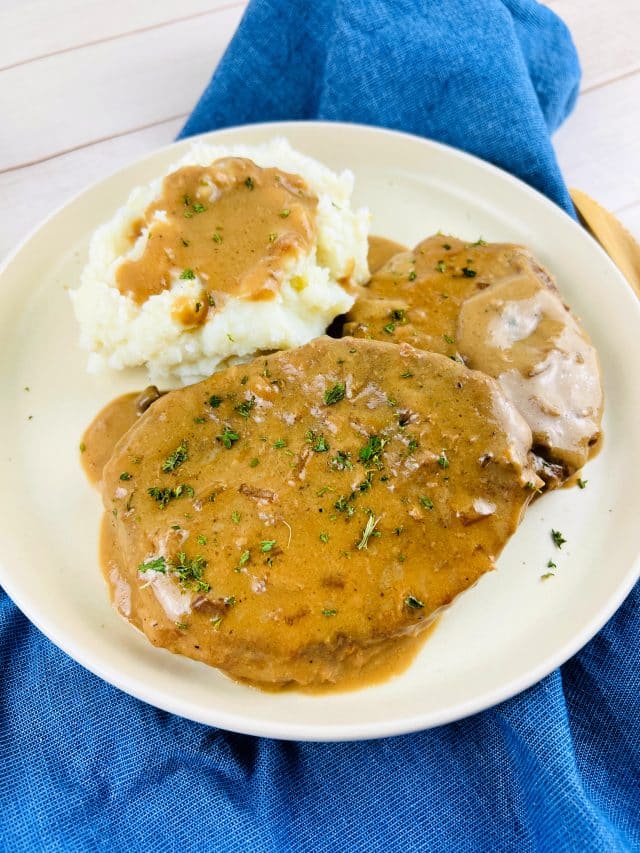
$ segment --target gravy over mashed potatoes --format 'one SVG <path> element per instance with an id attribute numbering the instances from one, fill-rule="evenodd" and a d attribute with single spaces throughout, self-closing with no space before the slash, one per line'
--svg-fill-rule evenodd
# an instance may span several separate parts
<path id="1" fill-rule="evenodd" d="M 347 171 L 337 175 L 323 165 L 293 150 L 285 139 L 277 139 L 261 146 L 216 147 L 198 143 L 162 177 L 132 191 L 125 206 L 95 232 L 80 287 L 71 294 L 84 348 L 90 350 L 89 370 L 147 365 L 152 381 L 183 384 L 199 380 L 221 367 L 249 359 L 257 353 L 299 346 L 323 333 L 333 319 L 353 306 L 355 287 L 368 279 L 367 254 L 368 211 L 350 209 L 353 178 Z"/>

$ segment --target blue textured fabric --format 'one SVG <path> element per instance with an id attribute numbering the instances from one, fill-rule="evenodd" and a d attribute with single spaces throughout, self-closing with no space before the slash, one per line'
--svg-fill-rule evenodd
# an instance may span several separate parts
<path id="1" fill-rule="evenodd" d="M 627 851 L 640 849 L 640 709 L 639 592 L 637 588 L 612 620 L 582 652 L 535 687 L 489 711 L 437 730 L 374 742 L 334 744 L 284 743 L 231 734 L 188 722 L 134 700 L 83 670 L 43 637 L 0 590 L 0 849 L 16 851 L 365 851 Z M 324 118 L 384 125 L 436 138 L 476 153 L 529 181 L 568 209 L 569 201 L 548 139 L 575 101 L 580 71 L 569 33 L 550 11 L 528 0 L 448 0 L 418 3 L 413 0 L 314 0 L 258 0 L 249 6 L 238 32 L 183 133 L 269 119 Z"/>

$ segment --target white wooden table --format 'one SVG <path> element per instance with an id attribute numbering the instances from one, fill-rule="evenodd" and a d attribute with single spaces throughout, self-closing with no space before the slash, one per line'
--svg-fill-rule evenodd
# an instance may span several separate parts
<path id="1" fill-rule="evenodd" d="M 245 6 L 242 0 L 57 0 L 0 0 L 0 260 L 44 217 L 82 188 L 148 151 L 171 141 L 194 105 L 237 26 Z M 640 0 L 546 0 L 571 27 L 584 68 L 582 91 L 576 110 L 554 140 L 567 183 L 585 190 L 617 214 L 636 236 L 640 234 Z"/>

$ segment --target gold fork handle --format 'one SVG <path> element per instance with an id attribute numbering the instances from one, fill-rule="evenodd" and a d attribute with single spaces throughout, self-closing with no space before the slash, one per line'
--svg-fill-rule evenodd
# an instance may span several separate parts
<path id="1" fill-rule="evenodd" d="M 577 212 L 582 223 L 609 255 L 633 288 L 636 294 L 640 297 L 640 245 L 614 215 L 607 210 L 581 190 L 571 188 L 570 193 Z"/>

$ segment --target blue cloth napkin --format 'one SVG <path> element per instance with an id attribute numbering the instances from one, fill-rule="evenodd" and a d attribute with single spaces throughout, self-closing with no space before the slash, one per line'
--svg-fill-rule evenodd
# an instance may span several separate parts
<path id="1" fill-rule="evenodd" d="M 639 597 L 637 588 L 614 618 L 582 652 L 535 687 L 489 711 L 436 730 L 374 742 L 333 744 L 284 743 L 237 735 L 191 723 L 138 702 L 90 675 L 45 639 L 0 590 L 0 849 L 22 851 L 375 851 L 627 851 L 640 849 Z M 249 6 L 234 40 L 182 134 L 253 121 L 316 118 L 356 121 L 402 129 L 457 145 L 510 170 L 571 210 L 548 136 L 573 106 L 579 82 L 579 65 L 567 29 L 550 11 L 529 0 L 350 0 L 256 0 Z"/>

